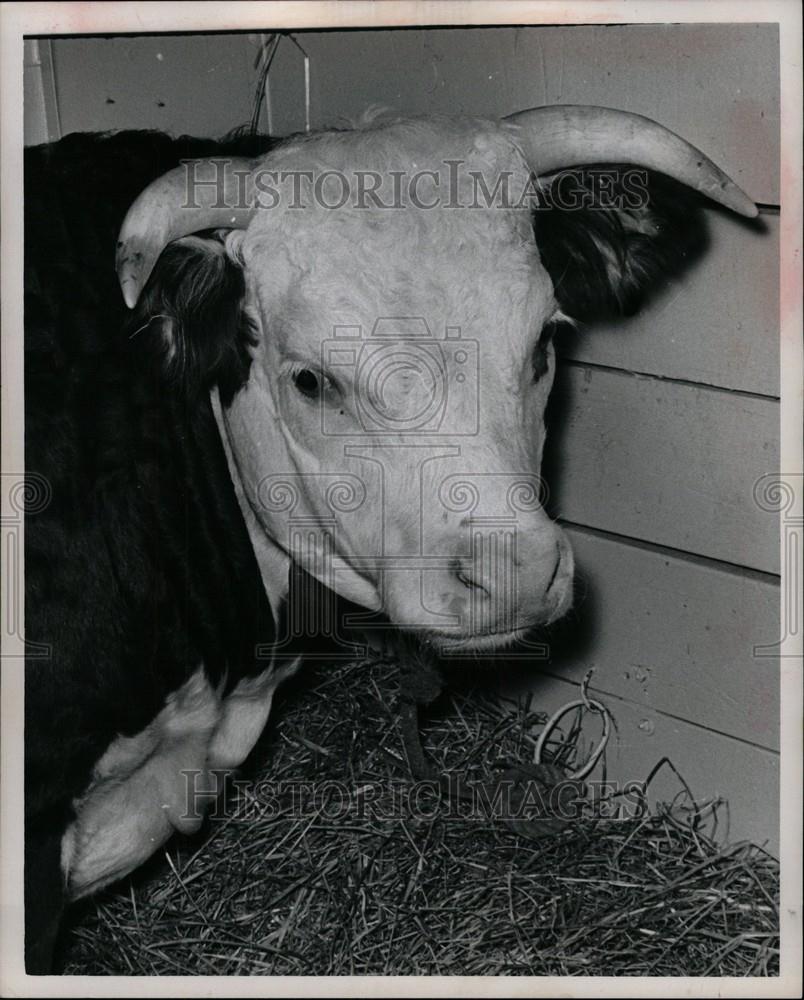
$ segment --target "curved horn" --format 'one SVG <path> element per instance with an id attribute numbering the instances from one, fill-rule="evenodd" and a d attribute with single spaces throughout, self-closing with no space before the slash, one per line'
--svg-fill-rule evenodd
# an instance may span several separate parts
<path id="1" fill-rule="evenodd" d="M 250 176 L 258 161 L 241 158 L 211 158 L 183 161 L 182 165 L 157 178 L 141 193 L 128 210 L 118 237 L 115 264 L 124 299 L 129 308 L 134 306 L 161 252 L 169 242 L 202 229 L 213 228 L 246 228 L 254 213 Z"/>
<path id="2" fill-rule="evenodd" d="M 533 172 L 538 175 L 554 172 L 562 168 L 602 162 L 635 164 L 662 172 L 743 216 L 755 217 L 759 212 L 749 196 L 703 153 L 670 130 L 641 115 L 602 107 L 575 105 L 555 105 L 524 110 L 503 119 L 501 125 L 511 136 Z"/>

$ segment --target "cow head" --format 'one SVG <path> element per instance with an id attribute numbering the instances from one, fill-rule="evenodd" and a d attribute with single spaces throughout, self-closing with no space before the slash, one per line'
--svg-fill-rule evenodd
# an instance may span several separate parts
<path id="1" fill-rule="evenodd" d="M 567 539 L 543 509 L 540 479 L 545 407 L 555 373 L 553 334 L 561 324 L 611 308 L 630 311 L 656 276 L 680 265 L 685 248 L 670 235 L 661 207 L 647 199 L 643 167 L 659 171 L 747 216 L 757 212 L 750 200 L 700 152 L 652 121 L 607 109 L 558 107 L 531 110 L 504 120 L 404 120 L 292 139 L 258 159 L 187 163 L 154 182 L 131 207 L 119 237 L 117 267 L 126 301 L 156 316 L 169 368 L 202 367 L 207 381 L 220 387 L 219 423 L 251 526 L 257 552 L 285 552 L 338 593 L 426 636 L 441 648 L 492 649 L 564 614 L 571 602 L 573 559 Z M 613 162 L 637 168 L 606 185 L 607 203 L 588 204 L 589 189 L 560 173 L 564 167 Z M 183 295 L 162 296 L 148 275 L 165 247 Z"/>

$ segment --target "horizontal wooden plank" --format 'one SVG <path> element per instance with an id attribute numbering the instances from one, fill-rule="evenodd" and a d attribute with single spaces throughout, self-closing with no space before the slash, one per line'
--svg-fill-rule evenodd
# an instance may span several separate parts
<path id="1" fill-rule="evenodd" d="M 779 217 L 763 214 L 760 229 L 725 213 L 709 212 L 710 244 L 705 256 L 682 278 L 669 284 L 659 297 L 631 320 L 599 325 L 563 334 L 557 346 L 562 357 L 772 396 L 779 396 Z"/>
<path id="2" fill-rule="evenodd" d="M 719 810 L 717 825 L 704 828 L 722 842 L 748 839 L 779 855 L 779 756 L 774 753 L 664 715 L 660 712 L 597 692 L 592 683 L 588 693 L 605 704 L 615 722 L 604 759 L 591 774 L 590 781 L 615 781 L 621 787 L 630 782 L 645 782 L 656 764 L 665 756 L 670 759 L 699 803 L 722 797 L 729 804 Z M 534 692 L 532 708 L 550 714 L 579 696 L 579 686 L 560 678 L 544 675 L 524 683 L 521 673 L 514 684 L 501 685 L 505 694 L 522 695 L 526 690 Z M 649 801 L 652 806 L 673 801 L 684 788 L 679 779 L 666 764 L 657 774 L 649 788 Z M 580 744 L 584 760 L 596 745 L 601 733 L 600 721 L 593 714 L 586 714 Z M 563 731 L 567 732 L 574 713 L 570 713 L 564 718 Z"/>
<path id="3" fill-rule="evenodd" d="M 556 103 L 586 103 L 615 107 L 647 115 L 680 133 L 714 159 L 758 201 L 777 204 L 779 199 L 779 121 L 778 32 L 775 25 L 690 24 L 614 26 L 566 26 L 303 33 L 297 37 L 311 58 L 312 126 L 328 125 L 359 116 L 371 105 L 384 105 L 402 113 L 504 115 L 523 108 Z M 279 135 L 303 127 L 296 68 L 287 76 L 272 73 L 271 84 Z"/>
<path id="4" fill-rule="evenodd" d="M 779 409 L 777 401 L 691 385 L 573 365 L 560 368 L 548 414 L 549 430 L 544 473 L 552 491 L 551 509 L 567 521 L 771 573 L 778 573 L 779 551 L 777 519 L 754 503 L 753 488 L 758 477 L 778 470 Z"/>
<path id="5" fill-rule="evenodd" d="M 780 588 L 774 579 L 642 546 L 636 546 L 574 528 L 568 528 L 577 564 L 576 604 L 573 613 L 551 639 L 549 671 L 571 680 L 580 680 L 587 669 L 595 668 L 594 687 L 604 692 L 772 750 L 779 750 L 779 658 L 755 654 L 756 647 L 770 645 L 778 639 Z"/>
<path id="6" fill-rule="evenodd" d="M 245 34 L 58 39 L 53 42 L 53 62 L 62 133 L 116 129 L 159 129 L 175 134 L 219 136 L 250 121 L 256 77 L 253 66 L 256 49 Z"/>
<path id="7" fill-rule="evenodd" d="M 774 25 L 701 25 L 551 26 L 544 27 L 335 32 L 309 32 L 298 36 L 311 58 L 312 120 L 314 127 L 361 115 L 370 105 L 386 105 L 404 113 L 466 113 L 498 116 L 525 107 L 563 102 L 603 104 L 645 114 L 680 132 L 714 158 L 758 201 L 778 204 L 778 33 Z M 254 35 L 196 35 L 105 39 L 58 39 L 54 44 L 54 63 L 63 131 L 145 127 L 217 135 L 249 121 L 254 90 Z M 281 135 L 304 127 L 300 61 L 278 56 L 270 80 L 275 130 Z"/>

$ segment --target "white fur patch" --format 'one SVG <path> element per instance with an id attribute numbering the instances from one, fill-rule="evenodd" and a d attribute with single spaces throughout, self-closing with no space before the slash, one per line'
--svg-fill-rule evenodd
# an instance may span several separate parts
<path id="1" fill-rule="evenodd" d="M 164 708 L 139 735 L 114 739 L 95 766 L 89 788 L 75 804 L 76 818 L 62 838 L 62 868 L 70 896 L 77 900 L 130 873 L 171 837 L 172 832 L 193 833 L 202 821 L 195 794 L 190 802 L 189 791 L 210 786 L 209 769 L 238 767 L 253 747 L 267 720 L 276 688 L 298 665 L 298 661 L 281 670 L 270 667 L 259 676 L 241 681 L 231 694 L 221 701 L 200 667 L 181 688 L 168 696 Z"/>
<path id="2" fill-rule="evenodd" d="M 207 758 L 209 767 L 213 769 L 232 768 L 239 766 L 251 750 L 262 732 L 270 713 L 274 694 L 281 682 L 297 671 L 301 658 L 280 669 L 270 669 L 255 677 L 242 680 L 225 700 L 220 720 L 210 744 Z"/>

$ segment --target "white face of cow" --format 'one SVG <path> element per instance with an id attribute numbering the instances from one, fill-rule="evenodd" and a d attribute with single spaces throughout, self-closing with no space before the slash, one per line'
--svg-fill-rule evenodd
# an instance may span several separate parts
<path id="1" fill-rule="evenodd" d="M 420 122 L 396 125 L 370 132 L 327 134 L 276 150 L 266 168 L 305 174 L 277 185 L 281 203 L 261 212 L 233 242 L 247 274 L 248 301 L 259 335 L 249 380 L 224 415 L 226 433 L 245 493 L 263 531 L 323 583 L 359 604 L 386 612 L 395 624 L 424 633 L 441 648 L 491 649 L 563 614 L 571 603 L 572 555 L 565 537 L 542 510 L 539 475 L 544 437 L 544 410 L 554 375 L 554 347 L 541 333 L 557 311 L 551 281 L 538 259 L 528 209 L 488 204 L 474 170 L 491 193 L 503 172 L 511 173 L 511 191 L 520 192 L 529 174 L 516 148 L 498 131 Z M 378 200 L 355 201 L 362 171 L 381 176 Z M 325 170 L 341 172 L 318 183 Z"/>

